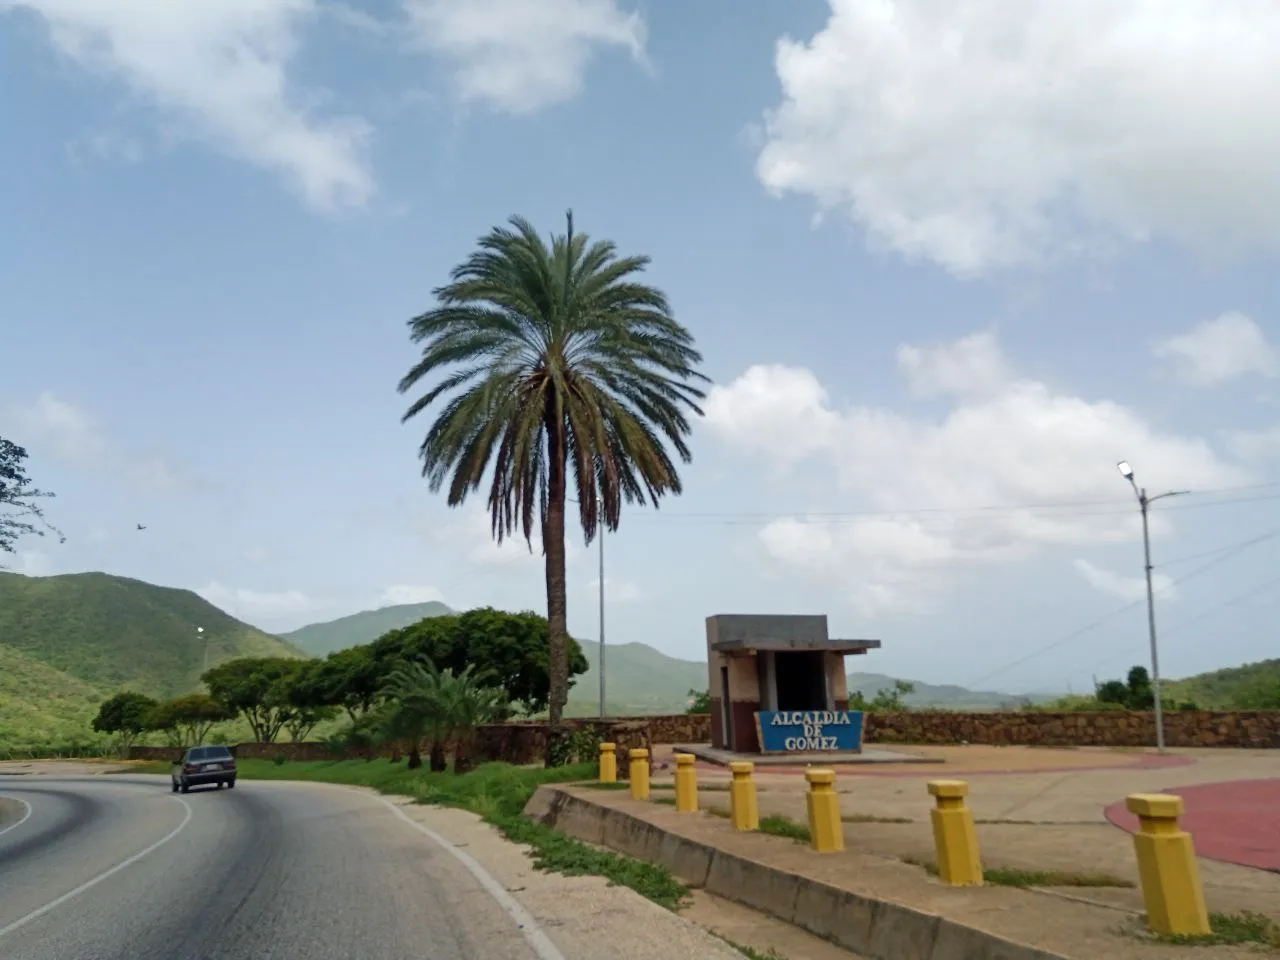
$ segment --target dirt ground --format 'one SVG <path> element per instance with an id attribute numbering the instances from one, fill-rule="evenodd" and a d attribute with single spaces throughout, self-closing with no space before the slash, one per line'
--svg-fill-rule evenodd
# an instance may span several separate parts
<path id="1" fill-rule="evenodd" d="M 1280 750 L 1176 750 L 1163 757 L 1147 751 L 968 746 L 906 749 L 912 753 L 943 758 L 944 764 L 836 768 L 848 849 L 882 856 L 927 861 L 935 859 L 928 813 L 933 805 L 925 784 L 932 779 L 967 779 L 985 866 L 1107 874 L 1138 883 L 1131 836 L 1108 821 L 1104 810 L 1131 793 L 1161 792 L 1184 786 L 1280 778 Z M 1200 867 L 1210 910 L 1223 912 L 1254 911 L 1280 919 L 1280 874 L 1200 857 Z M 806 816 L 802 770 L 758 769 L 757 777 L 761 815 L 780 814 L 802 822 Z M 1136 888 L 1069 888 L 1058 892 L 1134 911 L 1142 910 L 1141 892 Z M 711 764 L 698 764 L 703 807 L 728 807 L 728 772 Z M 654 783 L 660 788 L 671 782 L 670 750 L 656 749 Z M 1280 809 L 1258 813 L 1280 822 Z M 1248 829 L 1246 825 L 1220 824 L 1217 829 Z"/>

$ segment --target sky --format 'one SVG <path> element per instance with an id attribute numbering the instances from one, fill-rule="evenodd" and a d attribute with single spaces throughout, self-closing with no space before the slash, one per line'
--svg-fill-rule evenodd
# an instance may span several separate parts
<path id="1" fill-rule="evenodd" d="M 429 423 L 400 420 L 410 401 L 395 386 L 416 358 L 406 325 L 487 230 L 517 213 L 552 233 L 572 208 L 576 228 L 652 258 L 647 274 L 695 336 L 711 381 L 680 495 L 653 509 L 630 508 L 604 543 L 607 643 L 642 642 L 689 660 L 705 656 L 704 617 L 718 613 L 827 613 L 832 636 L 881 638 L 884 648 L 849 666 L 921 680 L 1016 692 L 1078 692 L 1149 659 L 1137 498 L 1115 466 L 1126 459 L 1150 494 L 1187 491 L 1151 505 L 1151 534 L 1162 674 L 1177 677 L 1274 655 L 1280 551 L 1280 72 L 1280 6 L 1243 0 L 1161 0 L 938 4 L 923 0 L 797 0 L 784 4 L 665 0 L 228 0 L 200 5 L 139 0 L 0 0 L 0 325 L 0 434 L 28 448 L 30 472 L 65 538 L 24 538 L 9 568 L 32 576 L 96 570 L 194 590 L 241 619 L 273 632 L 397 602 L 546 610 L 540 543 L 493 545 L 481 502 L 451 510 L 422 481 L 416 451 Z M 576 637 L 598 637 L 598 548 L 577 533 L 569 555 L 569 626 Z"/>

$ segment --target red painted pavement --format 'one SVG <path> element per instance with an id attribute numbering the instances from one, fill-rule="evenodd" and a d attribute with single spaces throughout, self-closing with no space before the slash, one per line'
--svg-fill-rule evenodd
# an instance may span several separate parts
<path id="1" fill-rule="evenodd" d="M 1280 872 L 1280 778 L 1216 783 L 1183 787 L 1166 791 L 1183 797 L 1186 811 L 1180 821 L 1181 827 L 1193 835 L 1196 851 L 1202 857 L 1271 871 Z M 1106 807 L 1107 820 L 1131 833 L 1137 831 L 1138 819 L 1126 809 L 1123 800 Z"/>

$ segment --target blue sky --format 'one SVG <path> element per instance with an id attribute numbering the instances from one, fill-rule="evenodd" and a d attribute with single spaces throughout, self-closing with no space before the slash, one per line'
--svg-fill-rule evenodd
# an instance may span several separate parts
<path id="1" fill-rule="evenodd" d="M 415 449 L 426 424 L 401 425 L 396 382 L 415 359 L 405 325 L 482 233 L 515 212 L 556 231 L 572 206 L 578 228 L 652 257 L 650 275 L 697 338 L 713 381 L 683 496 L 654 513 L 632 510 L 606 542 L 608 638 L 700 659 L 705 615 L 723 612 L 827 612 L 835 635 L 881 637 L 885 648 L 858 666 L 920 679 L 1018 691 L 1080 689 L 1146 658 L 1138 512 L 1114 462 L 1126 457 L 1152 489 L 1196 492 L 1160 505 L 1153 531 L 1164 673 L 1177 676 L 1273 654 L 1280 495 L 1276 264 L 1280 137 L 1248 119 L 1275 115 L 1280 15 L 1223 0 L 1154 4 L 975 3 L 948 12 L 922 0 L 743 3 L 603 0 L 387 0 L 355 6 L 324 0 L 228 0 L 213 6 L 89 0 L 0 0 L 0 114 L 7 136 L 0 203 L 6 370 L 0 389 L 0 433 L 25 445 L 66 544 L 29 538 L 9 566 L 33 575 L 97 569 L 196 590 L 241 618 L 273 631 L 407 599 L 544 609 L 541 558 L 520 545 L 492 546 L 482 513 L 447 509 L 419 480 Z M 595 548 L 578 542 L 570 562 L 570 629 L 596 636 Z"/>

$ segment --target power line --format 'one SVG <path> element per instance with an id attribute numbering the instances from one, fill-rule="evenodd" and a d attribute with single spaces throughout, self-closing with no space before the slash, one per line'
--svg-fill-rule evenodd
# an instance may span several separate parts
<path id="1" fill-rule="evenodd" d="M 977 679 L 964 684 L 967 688 L 972 689 L 994 677 L 1040 656 L 1114 619 L 1145 602 L 1145 598 L 1139 598 L 1068 634 L 1028 654 L 1002 666 Z M 1153 592 L 1157 594 L 1197 576 L 1252 546 L 1280 536 L 1280 528 L 1263 535 L 1222 548 L 1214 553 L 1219 554 L 1215 558 L 1166 584 L 1156 588 Z"/>

